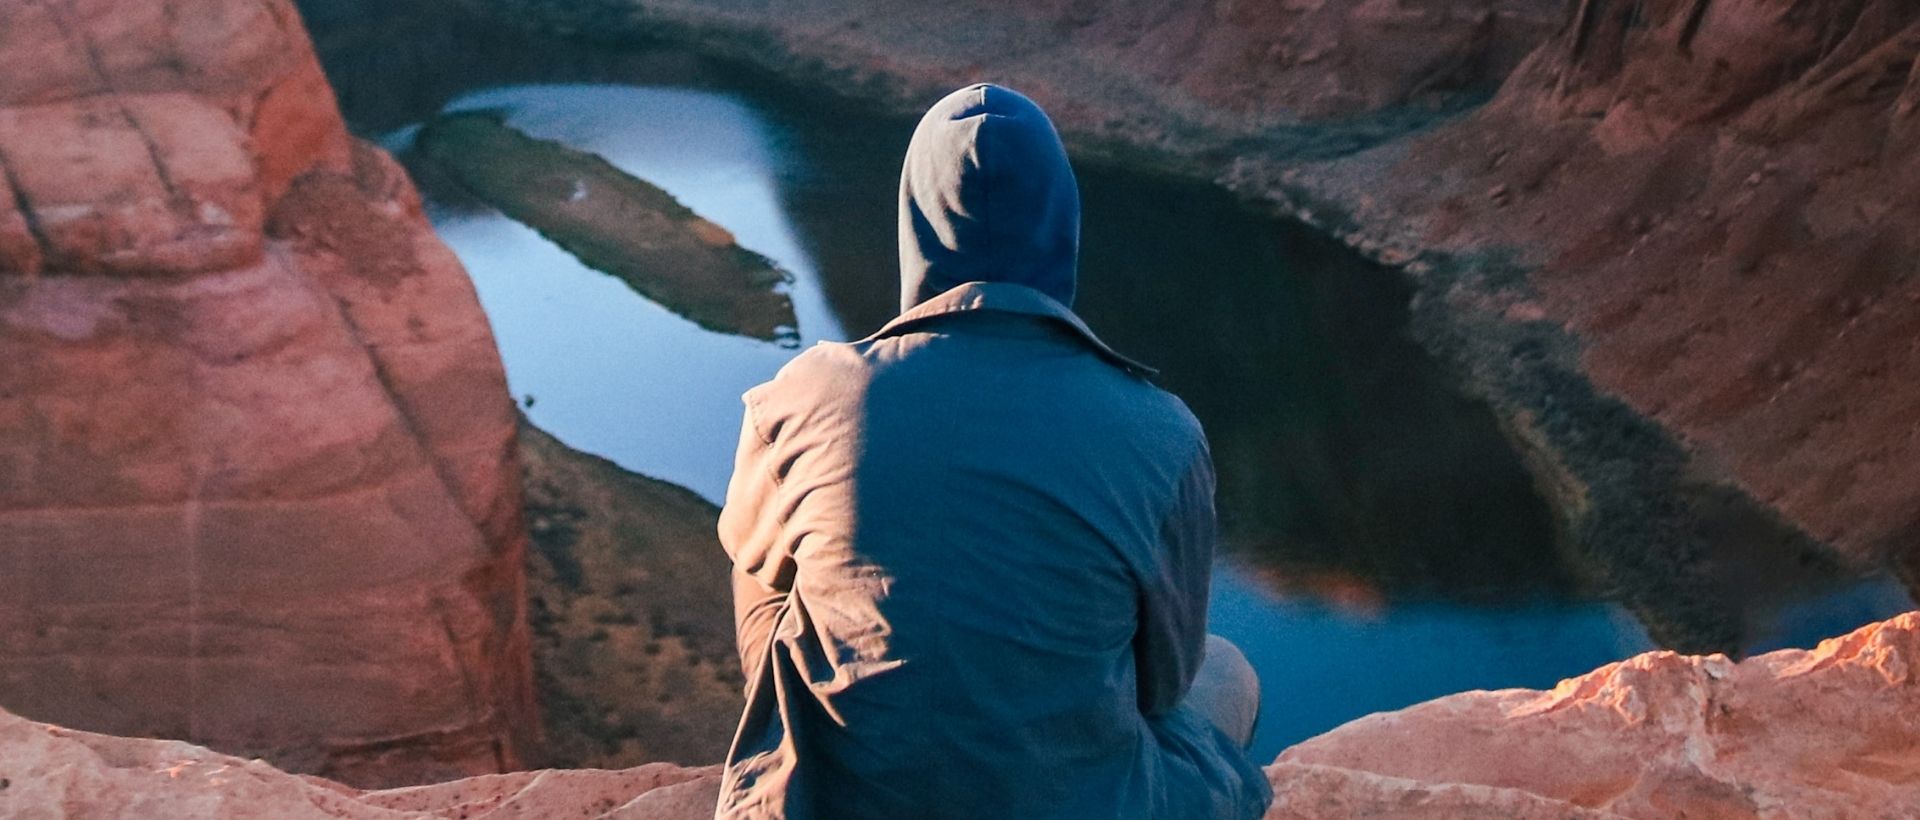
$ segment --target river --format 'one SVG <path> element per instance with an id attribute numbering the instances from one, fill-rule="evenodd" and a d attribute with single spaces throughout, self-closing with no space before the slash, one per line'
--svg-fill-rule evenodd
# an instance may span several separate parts
<path id="1" fill-rule="evenodd" d="M 1079 169 L 1085 207 L 1080 313 L 1113 345 L 1164 370 L 1163 384 L 1187 401 L 1207 427 L 1219 468 L 1224 537 L 1211 607 L 1211 628 L 1245 649 L 1266 687 L 1253 756 L 1267 760 L 1286 746 L 1356 717 L 1470 688 L 1540 687 L 1653 647 L 1645 633 L 1557 544 L 1547 512 L 1485 407 L 1453 390 L 1448 374 L 1405 336 L 1407 286 L 1328 239 L 1252 211 L 1208 186 L 1085 162 Z M 912 123 L 685 55 L 661 54 L 580 71 L 568 55 L 522 59 L 510 70 L 413 72 L 394 81 L 422 86 L 392 111 L 365 112 L 357 126 L 402 149 L 422 105 L 503 111 L 510 127 L 599 154 L 626 172 L 656 184 L 788 270 L 803 345 L 864 335 L 889 317 L 896 301 L 893 212 L 897 169 Z M 739 393 L 772 375 L 796 350 L 701 329 L 579 261 L 522 224 L 471 204 L 436 200 L 429 191 L 429 216 L 471 273 L 499 341 L 511 387 L 533 421 L 570 445 L 721 501 L 740 418 Z M 1873 581 L 1830 594 L 1765 606 L 1749 649 L 1806 644 L 1911 606 L 1894 585 Z M 341 85 L 349 114 L 365 86 Z"/>

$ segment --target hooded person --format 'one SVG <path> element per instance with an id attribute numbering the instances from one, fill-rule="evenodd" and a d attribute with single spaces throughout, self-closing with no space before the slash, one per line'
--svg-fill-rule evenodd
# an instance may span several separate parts
<path id="1" fill-rule="evenodd" d="M 735 620 L 748 701 L 726 762 L 716 818 L 1256 818 L 1272 797 L 1264 776 L 1244 755 L 1257 707 L 1257 680 L 1236 648 L 1204 631 L 1215 530 L 1212 464 L 1200 425 L 1180 401 L 1147 381 L 1150 371 L 1103 344 L 1073 312 L 1079 229 L 1079 192 L 1058 135 L 1040 108 L 1014 91 L 983 83 L 950 94 L 924 115 L 908 150 L 900 183 L 901 315 L 856 343 L 821 343 L 745 394 L 745 421 L 718 534 L 734 566 Z"/>

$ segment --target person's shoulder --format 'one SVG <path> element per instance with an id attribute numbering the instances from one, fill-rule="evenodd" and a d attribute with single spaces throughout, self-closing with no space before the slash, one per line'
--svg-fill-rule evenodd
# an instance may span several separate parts
<path id="1" fill-rule="evenodd" d="M 1207 446 L 1206 435 L 1201 421 L 1186 403 L 1178 396 L 1147 377 L 1129 373 L 1121 374 L 1115 381 L 1124 384 L 1126 413 L 1132 416 L 1141 433 L 1181 450 L 1205 450 Z"/>
<path id="2" fill-rule="evenodd" d="M 1204 447 L 1205 437 L 1204 426 L 1183 399 L 1156 384 L 1149 384 L 1157 394 L 1170 423 L 1200 442 Z"/>
<path id="3" fill-rule="evenodd" d="M 830 341 L 820 341 L 790 360 L 776 375 L 775 379 L 807 378 L 824 376 L 829 377 L 862 373 L 870 369 L 870 365 L 860 350 L 860 346 L 854 343 Z"/>
<path id="4" fill-rule="evenodd" d="M 758 405 L 776 396 L 793 396 L 817 399 L 856 392 L 870 377 L 871 365 L 853 343 L 822 341 L 791 359 L 777 371 L 773 378 L 748 390 L 743 397 L 749 405 Z"/>
<path id="5" fill-rule="evenodd" d="M 1088 370 L 1100 373 L 1100 377 L 1110 388 L 1126 395 L 1128 404 L 1147 410 L 1173 421 L 1198 429 L 1199 422 L 1185 401 L 1161 385 L 1156 375 L 1142 374 L 1090 356 Z"/>

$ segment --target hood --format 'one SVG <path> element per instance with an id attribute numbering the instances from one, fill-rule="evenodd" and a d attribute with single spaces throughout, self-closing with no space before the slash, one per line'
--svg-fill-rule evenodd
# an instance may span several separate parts
<path id="1" fill-rule="evenodd" d="M 953 92 L 932 107 L 917 126 L 905 158 L 899 196 L 899 245 L 903 311 L 958 285 L 974 281 L 1018 284 L 1037 290 L 1070 307 L 1075 289 L 1080 217 L 1079 193 L 1061 141 L 1049 118 L 1035 103 L 1015 91 L 989 84 L 977 84 Z"/>

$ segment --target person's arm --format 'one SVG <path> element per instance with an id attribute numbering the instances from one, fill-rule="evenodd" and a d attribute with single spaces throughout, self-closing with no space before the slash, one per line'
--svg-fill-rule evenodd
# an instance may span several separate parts
<path id="1" fill-rule="evenodd" d="M 1139 628 L 1135 640 L 1139 705 L 1142 713 L 1153 717 L 1171 710 L 1185 696 L 1204 657 L 1211 566 L 1217 532 L 1214 502 L 1215 479 L 1210 456 L 1203 447 L 1178 489 L 1178 496 L 1161 529 L 1161 546 L 1142 578 Z"/>
<path id="2" fill-rule="evenodd" d="M 734 566 L 731 573 L 736 625 L 736 638 L 744 674 L 752 681 L 758 664 L 765 654 L 776 617 L 792 587 L 794 564 L 781 535 L 786 517 L 778 502 L 780 484 L 774 472 L 772 444 L 759 434 L 750 405 L 746 412 L 726 500 L 718 524 L 719 541 Z"/>

